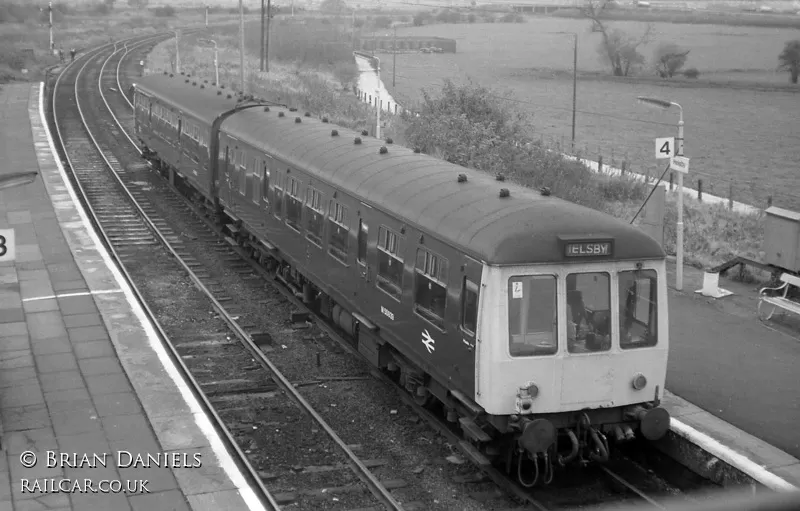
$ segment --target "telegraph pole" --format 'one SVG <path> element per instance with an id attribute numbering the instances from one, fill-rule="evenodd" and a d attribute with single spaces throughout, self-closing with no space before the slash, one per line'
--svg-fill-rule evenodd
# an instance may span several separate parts
<path id="1" fill-rule="evenodd" d="M 264 66 L 265 58 L 264 60 L 265 40 L 265 10 L 266 8 L 265 4 L 265 0 L 261 0 L 261 17 L 260 52 L 260 71 L 264 73 Z"/>
<path id="2" fill-rule="evenodd" d="M 54 50 L 53 28 L 52 7 L 52 2 L 50 2 L 48 7 L 49 23 L 49 34 L 50 52 L 52 53 Z"/>
<path id="3" fill-rule="evenodd" d="M 572 127 L 572 148 L 574 152 L 575 142 L 576 118 L 576 95 L 577 73 L 577 55 L 578 57 L 577 49 L 578 41 L 577 36 L 577 33 L 574 34 L 574 45 L 573 68 L 573 94 Z"/>
<path id="4" fill-rule="evenodd" d="M 395 86 L 395 82 L 396 60 L 396 51 L 397 49 L 396 44 L 397 28 L 395 25 L 394 30 L 393 51 L 393 66 L 392 83 L 393 87 Z"/>
<path id="5" fill-rule="evenodd" d="M 265 57 L 265 71 L 269 73 L 269 47 L 270 33 L 271 11 L 271 0 L 267 0 L 266 15 L 266 24 L 265 47 L 264 53 Z"/>
<path id="6" fill-rule="evenodd" d="M 177 30 L 175 31 L 176 49 L 175 74 L 177 74 L 176 75 L 180 73 L 180 63 L 179 44 L 180 32 L 181 31 Z"/>
<path id="7" fill-rule="evenodd" d="M 207 5 L 205 5 L 205 27 L 208 28 L 208 24 L 209 6 Z"/>
<path id="8" fill-rule="evenodd" d="M 241 91 L 244 95 L 245 91 L 245 68 L 244 63 L 245 59 L 244 57 L 245 53 L 244 38 L 244 21 L 243 0 L 239 0 L 240 22 L 240 69 Z"/>

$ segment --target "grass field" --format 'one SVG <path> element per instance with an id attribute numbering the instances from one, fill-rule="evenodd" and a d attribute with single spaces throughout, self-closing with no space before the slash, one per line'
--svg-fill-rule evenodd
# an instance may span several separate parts
<path id="1" fill-rule="evenodd" d="M 601 34 L 589 32 L 589 21 L 533 17 L 523 24 L 488 24 L 436 25 L 399 29 L 398 34 L 443 36 L 457 39 L 457 54 L 398 54 L 397 59 L 395 98 L 412 104 L 420 99 L 422 87 L 436 89 L 446 77 L 458 81 L 468 80 L 513 94 L 519 106 L 532 114 L 534 131 L 543 137 L 570 140 L 572 107 L 572 33 L 578 32 L 579 72 L 587 74 L 578 83 L 576 140 L 592 154 L 604 154 L 607 162 L 612 150 L 618 162 L 626 152 L 635 171 L 655 171 L 654 137 L 675 135 L 678 113 L 649 110 L 635 101 L 638 95 L 662 97 L 680 103 L 685 111 L 686 133 L 686 154 L 692 158 L 692 183 L 702 177 L 705 191 L 726 197 L 732 180 L 735 200 L 763 206 L 771 195 L 776 205 L 800 211 L 800 176 L 795 163 L 800 160 L 800 87 L 789 87 L 787 74 L 776 74 L 777 57 L 786 41 L 800 36 L 796 30 L 702 25 L 655 24 L 656 40 L 642 51 L 648 59 L 659 42 L 674 42 L 691 50 L 686 67 L 696 67 L 702 73 L 697 86 L 648 81 L 597 79 L 604 68 L 596 49 Z M 644 30 L 643 22 L 616 22 L 612 24 L 634 35 Z M 385 84 L 391 85 L 391 56 L 382 55 L 382 73 Z M 709 80 L 727 82 L 737 86 L 707 86 Z M 776 90 L 758 90 L 755 84 Z"/>

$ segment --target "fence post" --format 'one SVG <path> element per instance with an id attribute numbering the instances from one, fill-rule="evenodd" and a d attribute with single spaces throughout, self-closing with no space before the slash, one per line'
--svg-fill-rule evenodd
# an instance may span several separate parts
<path id="1" fill-rule="evenodd" d="M 669 189 L 671 193 L 673 191 L 674 181 L 674 174 L 671 170 L 669 176 Z"/>
<path id="2" fill-rule="evenodd" d="M 603 156 L 601 155 L 599 155 L 598 160 L 598 173 L 602 173 L 603 165 Z"/>
<path id="3" fill-rule="evenodd" d="M 772 207 L 773 202 L 773 198 L 770 194 L 767 199 L 767 208 Z"/>
<path id="4" fill-rule="evenodd" d="M 733 196 L 733 180 L 731 180 L 729 184 L 729 209 L 732 210 L 733 208 L 733 201 L 734 203 Z"/>
<path id="5" fill-rule="evenodd" d="M 610 165 L 612 168 L 615 164 L 614 154 L 614 150 L 612 146 L 611 150 Z"/>
<path id="6" fill-rule="evenodd" d="M 626 160 L 623 160 L 621 164 L 621 176 L 624 176 L 626 172 L 627 162 Z"/>
<path id="7" fill-rule="evenodd" d="M 702 202 L 702 197 L 703 181 L 702 179 L 698 179 L 698 191 L 697 189 L 698 195 L 698 200 Z"/>

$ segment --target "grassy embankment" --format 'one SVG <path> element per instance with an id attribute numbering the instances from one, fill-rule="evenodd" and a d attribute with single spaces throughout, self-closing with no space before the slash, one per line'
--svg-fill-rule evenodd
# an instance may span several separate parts
<path id="1" fill-rule="evenodd" d="M 628 178 L 612 178 L 593 174 L 581 165 L 564 161 L 535 140 L 529 116 L 510 109 L 507 102 L 498 101 L 492 90 L 470 85 L 448 87 L 421 105 L 422 117 L 413 119 L 390 115 L 385 135 L 393 137 L 396 143 L 422 147 L 428 152 L 449 161 L 489 172 L 502 172 L 511 180 L 530 187 L 548 186 L 555 195 L 626 220 L 631 219 L 649 191 L 643 184 Z M 355 99 L 351 88 L 357 77 L 346 37 L 331 25 L 317 22 L 302 26 L 296 22 L 274 22 L 269 73 L 258 72 L 257 30 L 249 30 L 247 63 L 248 92 L 311 112 L 315 116 L 327 116 L 335 123 L 355 129 L 374 129 L 374 110 Z M 762 218 L 736 214 L 721 206 L 711 206 L 688 199 L 684 219 L 687 232 L 685 249 L 687 262 L 704 268 L 740 254 L 758 258 L 762 235 Z M 214 36 L 220 47 L 220 82 L 235 90 L 239 88 L 237 34 L 235 30 L 217 30 Z M 182 70 L 210 81 L 214 79 L 213 50 L 185 37 L 181 47 Z M 158 45 L 148 58 L 146 72 L 173 71 L 174 42 Z M 674 254 L 676 203 L 668 196 L 665 240 L 666 250 Z"/>
<path id="2" fill-rule="evenodd" d="M 161 32 L 176 27 L 201 24 L 204 19 L 203 9 L 170 10 L 163 7 L 151 9 L 132 9 L 120 1 L 113 10 L 100 2 L 91 4 L 71 5 L 61 2 L 53 2 L 53 29 L 55 49 L 62 49 L 68 62 L 70 49 L 90 48 L 107 42 L 137 35 Z M 59 63 L 59 57 L 48 50 L 49 40 L 48 17 L 46 9 L 46 3 L 24 2 L 2 2 L 0 6 L 0 83 L 19 80 L 26 81 L 41 80 L 45 68 Z M 209 15 L 209 23 L 217 23 L 229 21 L 239 18 L 228 10 L 212 9 Z M 42 4 L 45 8 L 43 12 L 38 9 Z"/>

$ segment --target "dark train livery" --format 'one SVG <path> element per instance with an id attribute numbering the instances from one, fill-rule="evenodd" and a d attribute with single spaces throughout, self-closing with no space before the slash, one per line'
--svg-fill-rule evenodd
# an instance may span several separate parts
<path id="1" fill-rule="evenodd" d="M 136 133 L 149 160 L 173 182 L 187 188 L 227 225 L 235 239 L 299 296 L 349 335 L 352 343 L 375 365 L 392 372 L 420 402 L 441 402 L 449 420 L 460 423 L 477 459 L 502 457 L 508 463 L 568 462 L 576 458 L 602 460 L 608 457 L 608 436 L 620 441 L 633 438 L 636 430 L 652 441 L 666 434 L 670 416 L 658 405 L 663 394 L 668 352 L 668 327 L 665 255 L 658 243 L 635 227 L 602 213 L 378 140 L 299 114 L 292 109 L 234 97 L 227 91 L 186 76 L 155 75 L 142 78 L 134 87 Z"/>

